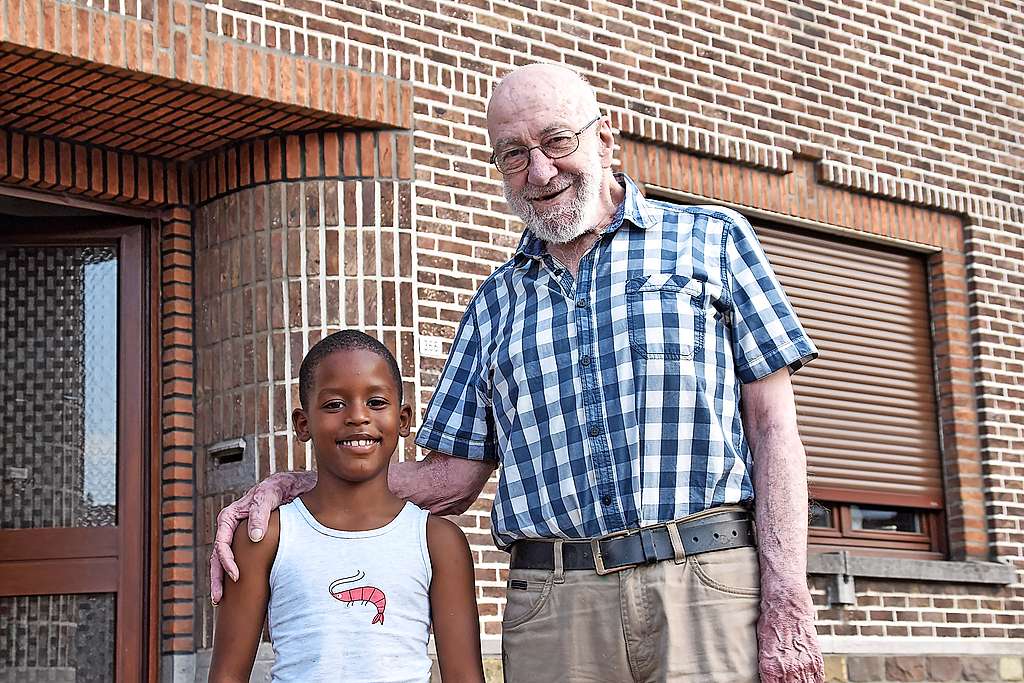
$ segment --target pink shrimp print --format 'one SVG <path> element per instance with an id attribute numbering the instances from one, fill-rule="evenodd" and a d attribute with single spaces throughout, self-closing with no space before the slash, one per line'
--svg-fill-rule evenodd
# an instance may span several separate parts
<path id="1" fill-rule="evenodd" d="M 342 584 L 358 581 L 365 577 L 364 572 L 360 571 L 355 575 L 334 581 L 329 588 L 330 594 L 336 599 L 350 606 L 354 603 L 372 604 L 377 608 L 377 613 L 370 624 L 379 623 L 383 626 L 386 603 L 386 596 L 380 589 L 372 586 L 365 586 L 342 590 L 338 590 Z"/>

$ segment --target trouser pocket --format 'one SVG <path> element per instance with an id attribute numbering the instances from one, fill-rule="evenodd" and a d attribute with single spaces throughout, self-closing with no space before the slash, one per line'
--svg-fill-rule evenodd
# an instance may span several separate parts
<path id="1" fill-rule="evenodd" d="M 526 623 L 540 612 L 548 602 L 553 581 L 553 572 L 544 570 L 511 570 L 507 584 L 506 603 L 502 623 L 503 631 L 511 630 Z"/>

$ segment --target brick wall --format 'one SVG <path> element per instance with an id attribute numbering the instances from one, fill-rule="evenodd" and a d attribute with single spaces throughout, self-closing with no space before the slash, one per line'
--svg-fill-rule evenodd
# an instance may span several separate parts
<path id="1" fill-rule="evenodd" d="M 498 177 L 490 167 L 483 118 L 486 99 L 496 80 L 513 65 L 536 61 L 563 62 L 582 71 L 598 89 L 600 100 L 623 135 L 623 168 L 650 182 L 669 176 L 674 162 L 681 170 L 669 187 L 690 176 L 689 190 L 713 199 L 739 198 L 786 215 L 806 216 L 814 212 L 800 192 L 816 184 L 883 199 L 864 209 L 852 229 L 888 233 L 912 204 L 956 215 L 964 226 L 951 250 L 964 254 L 951 268 L 961 278 L 936 305 L 954 304 L 962 324 L 948 340 L 959 357 L 943 373 L 945 455 L 953 470 L 947 474 L 954 552 L 974 557 L 994 547 L 994 555 L 1023 565 L 1019 458 L 1021 395 L 1014 378 L 1020 374 L 1020 209 L 1024 193 L 1020 111 L 1024 107 L 1022 11 L 1018 3 L 830 2 L 690 2 L 681 7 L 657 2 L 348 1 L 284 0 L 280 3 L 224 0 L 206 5 L 207 26 L 239 40 L 302 54 L 347 59 L 349 64 L 374 71 L 408 57 L 414 89 L 418 332 L 425 338 L 450 339 L 470 294 L 517 243 L 518 225 L 506 214 Z M 489 492 L 462 520 L 474 544 L 485 633 L 497 634 L 504 564 L 488 543 Z M 703 157 L 763 172 L 746 176 L 749 190 L 732 193 L 713 174 L 693 176 Z M 1014 623 L 990 631 L 1020 636 L 1021 603 L 1004 595 L 991 605 Z M 419 366 L 425 401 L 449 347 L 442 342 L 442 354 L 421 357 Z M 792 182 L 798 159 L 814 163 L 810 186 Z M 933 227 L 923 224 L 907 239 L 934 243 Z M 632 141 L 657 149 L 651 156 L 634 154 Z M 948 633 L 975 633 L 955 620 Z M 826 617 L 823 632 L 837 632 Z M 825 223 L 848 223 L 832 214 Z"/>
<path id="2" fill-rule="evenodd" d="M 1022 411 L 1024 276 L 1024 138 L 1024 9 L 1015 0 L 955 2 L 885 0 L 721 2 L 599 2 L 595 0 L 348 0 L 340 3 L 317 0 L 222 0 L 202 5 L 181 0 L 140 0 L 128 9 L 42 0 L 9 4 L 0 13 L 0 39 L 173 77 L 189 83 L 310 108 L 343 109 L 356 120 L 387 120 L 412 130 L 414 326 L 420 342 L 414 380 L 421 408 L 434 385 L 451 337 L 471 293 L 516 244 L 519 227 L 506 211 L 483 129 L 485 100 L 497 79 L 514 65 L 536 61 L 564 62 L 588 76 L 622 136 L 622 167 L 645 182 L 859 231 L 942 246 L 944 256 L 931 262 L 932 276 L 947 283 L 933 294 L 933 311 L 944 309 L 951 324 L 936 331 L 950 358 L 939 377 L 952 551 L 962 557 L 988 554 L 1024 569 Z M 860 592 L 855 614 L 834 617 L 822 609 L 823 634 L 890 632 L 890 628 L 935 629 L 935 636 L 1023 636 L 1021 586 L 985 591 L 876 581 Z M 505 564 L 490 544 L 487 512 L 493 484 L 462 520 L 473 544 L 485 635 L 498 634 Z M 232 193 L 217 188 L 243 166 L 240 148 L 212 158 L 200 185 L 205 221 L 230 209 Z M 48 142 L 25 139 L 21 160 L 0 157 L 3 182 L 27 176 L 39 188 L 52 183 L 45 170 L 23 162 Z M 306 211 L 310 191 L 326 212 L 327 186 L 308 182 L 282 186 L 281 206 Z M 839 190 L 831 213 L 808 201 L 809 190 Z M 388 78 L 380 81 L 331 73 L 334 63 Z M 933 212 L 942 229 L 919 219 L 904 231 L 910 208 Z M 944 221 L 951 217 L 961 225 L 952 244 Z M 316 238 L 334 230 L 320 214 Z M 907 614 L 908 627 L 877 614 Z M 251 202 L 266 187 L 236 194 Z M 108 170 L 120 168 L 90 151 Z"/>

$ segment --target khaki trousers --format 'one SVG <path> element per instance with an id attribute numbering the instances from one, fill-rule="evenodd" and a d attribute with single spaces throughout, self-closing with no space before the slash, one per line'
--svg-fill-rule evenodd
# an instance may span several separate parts
<path id="1" fill-rule="evenodd" d="M 756 549 L 747 547 L 704 553 L 684 558 L 681 563 L 669 560 L 603 576 L 591 571 L 512 570 L 503 621 L 503 664 L 506 683 L 644 683 L 667 682 L 694 683 L 758 683 L 756 623 L 759 615 L 759 569 Z"/>

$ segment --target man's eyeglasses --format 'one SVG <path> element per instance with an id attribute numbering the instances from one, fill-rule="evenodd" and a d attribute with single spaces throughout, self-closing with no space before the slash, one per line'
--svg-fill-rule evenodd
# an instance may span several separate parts
<path id="1" fill-rule="evenodd" d="M 531 147 L 523 146 L 513 146 L 492 153 L 491 161 L 502 175 L 506 175 L 519 172 L 527 168 L 530 162 L 532 150 L 540 149 L 542 153 L 550 159 L 558 159 L 571 155 L 579 148 L 579 136 L 601 118 L 600 114 L 578 130 L 574 132 L 568 130 L 555 132 L 544 138 L 540 144 Z"/>

